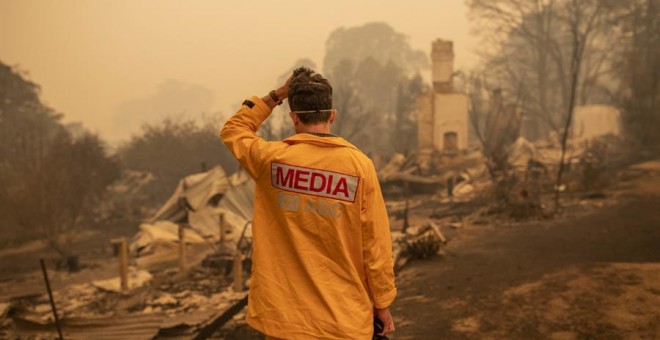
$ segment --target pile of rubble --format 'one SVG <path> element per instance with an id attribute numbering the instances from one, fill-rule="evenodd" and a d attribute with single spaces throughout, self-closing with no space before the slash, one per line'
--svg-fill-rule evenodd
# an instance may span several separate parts
<path id="1" fill-rule="evenodd" d="M 486 171 L 484 159 L 478 151 L 459 154 L 451 154 L 435 153 L 428 159 L 420 159 L 416 153 L 406 157 L 401 154 L 394 154 L 386 164 L 379 169 L 378 176 L 384 195 L 391 198 L 408 196 L 412 194 L 434 194 L 444 188 L 459 189 L 454 187 L 466 179 L 481 176 Z"/>
<path id="2" fill-rule="evenodd" d="M 196 336 L 222 317 L 226 322 L 244 306 L 247 292 L 234 290 L 231 286 L 232 281 L 229 277 L 209 275 L 209 269 L 195 268 L 183 275 L 176 270 L 168 270 L 152 276 L 140 271 L 133 271 L 133 285 L 129 291 L 120 292 L 118 283 L 111 282 L 115 279 L 69 286 L 65 289 L 52 293 L 66 338 L 95 338 L 102 333 L 101 338 L 127 339 L 162 338 Z M 3 319 L 1 334 L 17 338 L 32 335 L 46 336 L 54 333 L 54 321 L 48 295 L 44 294 L 14 300 L 0 305 Z M 233 308 L 231 315 L 226 313 Z M 217 328 L 206 331 L 211 333 Z"/>
<path id="3" fill-rule="evenodd" d="M 396 231 L 392 232 L 393 246 L 393 256 L 395 263 L 395 272 L 399 272 L 411 259 L 423 259 L 437 254 L 442 244 L 446 244 L 447 240 L 440 230 L 440 226 L 431 220 L 429 220 L 419 226 L 409 227 L 401 231 Z"/>
<path id="4" fill-rule="evenodd" d="M 623 168 L 627 174 L 635 168 L 626 169 L 637 157 L 631 155 L 624 141 L 611 135 L 596 139 L 586 140 L 573 140 L 569 143 L 565 160 L 565 174 L 559 187 L 555 186 L 557 168 L 561 157 L 561 151 L 557 142 L 547 141 L 530 142 L 520 137 L 506 149 L 506 164 L 503 169 L 493 168 L 479 150 L 447 154 L 437 153 L 425 164 L 414 154 L 408 157 L 398 154 L 393 155 L 390 160 L 379 168 L 378 175 L 386 200 L 386 206 L 391 217 L 401 222 L 401 226 L 395 225 L 392 235 L 396 266 L 399 271 L 410 259 L 423 258 L 438 253 L 447 239 L 442 235 L 441 230 L 453 235 L 454 231 L 466 226 L 487 224 L 498 225 L 531 220 L 544 220 L 557 215 L 557 211 L 552 209 L 555 190 L 562 192 L 561 217 L 579 214 L 615 202 L 616 195 L 603 192 L 611 178 L 616 178 Z"/>

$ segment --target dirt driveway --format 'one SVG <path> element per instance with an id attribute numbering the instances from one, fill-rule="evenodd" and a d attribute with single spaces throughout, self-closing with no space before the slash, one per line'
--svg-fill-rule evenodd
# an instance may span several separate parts
<path id="1" fill-rule="evenodd" d="M 399 294 L 393 308 L 397 329 L 395 339 L 660 339 L 660 177 L 657 172 L 628 184 L 626 197 L 622 203 L 576 219 L 507 226 L 475 226 L 463 229 L 446 246 L 444 256 L 413 262 L 400 273 L 398 280 Z"/>

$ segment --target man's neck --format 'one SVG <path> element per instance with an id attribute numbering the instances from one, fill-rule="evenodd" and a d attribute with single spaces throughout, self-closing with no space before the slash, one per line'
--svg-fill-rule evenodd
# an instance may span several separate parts
<path id="1" fill-rule="evenodd" d="M 316 124 L 314 125 L 305 125 L 301 126 L 298 132 L 299 133 L 310 133 L 331 134 L 330 129 L 330 124 Z"/>

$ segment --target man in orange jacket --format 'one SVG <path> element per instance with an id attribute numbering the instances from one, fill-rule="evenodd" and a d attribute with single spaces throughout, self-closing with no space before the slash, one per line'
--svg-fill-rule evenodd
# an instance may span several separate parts
<path id="1" fill-rule="evenodd" d="M 253 227 L 253 263 L 248 304 L 247 321 L 250 326 L 272 338 L 291 339 L 372 339 L 374 314 L 385 323 L 382 335 L 395 331 L 389 307 L 396 295 L 389 223 L 382 195 L 373 164 L 370 159 L 343 138 L 331 134 L 330 127 L 338 113 L 332 108 L 332 87 L 326 79 L 307 68 L 298 68 L 284 85 L 261 98 L 255 96 L 245 101 L 237 113 L 227 121 L 221 132 L 221 138 L 243 167 L 256 181 Z M 290 115 L 297 134 L 282 141 L 268 142 L 256 136 L 257 128 L 286 97 L 291 110 Z"/>

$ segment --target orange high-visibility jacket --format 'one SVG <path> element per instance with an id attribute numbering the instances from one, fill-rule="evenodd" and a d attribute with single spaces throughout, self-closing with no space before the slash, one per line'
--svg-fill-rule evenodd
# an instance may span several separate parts
<path id="1" fill-rule="evenodd" d="M 245 169 L 256 180 L 256 190 L 253 223 L 253 263 L 248 304 L 247 321 L 250 326 L 269 336 L 286 339 L 371 339 L 373 331 L 373 308 L 387 308 L 396 296 L 394 279 L 390 229 L 387 213 L 373 163 L 353 145 L 339 137 L 322 137 L 311 134 L 297 134 L 282 141 L 268 142 L 255 135 L 258 128 L 272 111 L 259 97 L 251 97 L 226 123 L 221 132 L 221 138 Z"/>

